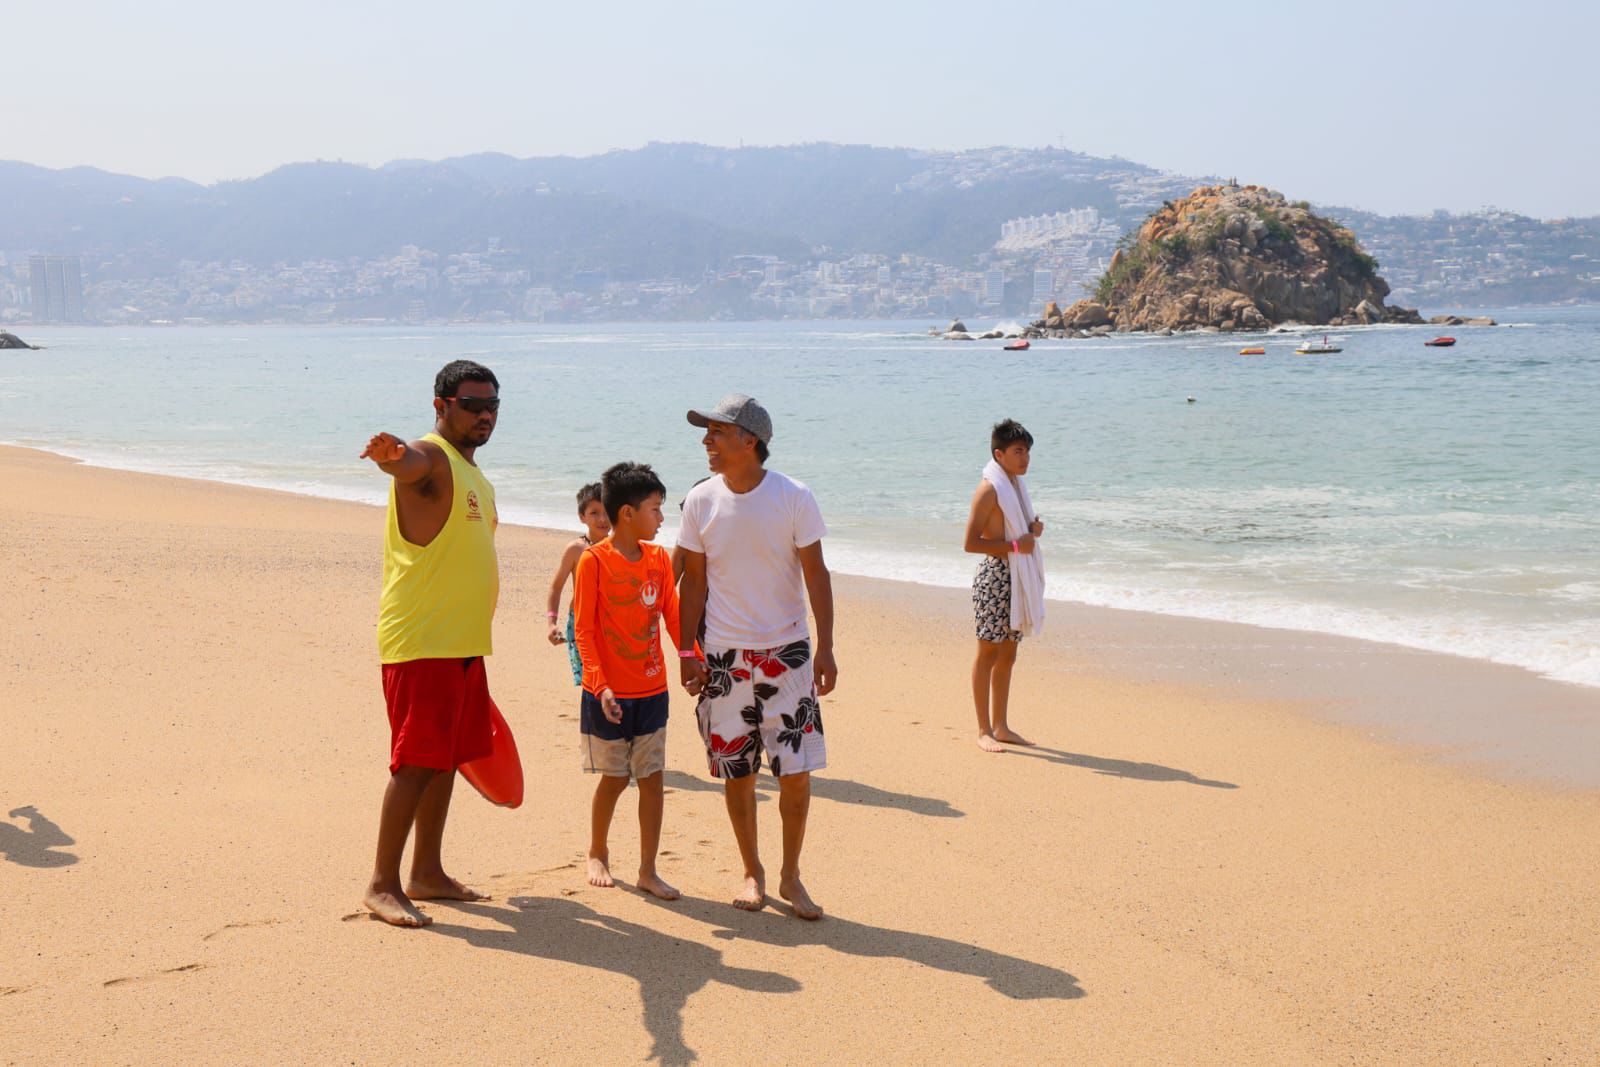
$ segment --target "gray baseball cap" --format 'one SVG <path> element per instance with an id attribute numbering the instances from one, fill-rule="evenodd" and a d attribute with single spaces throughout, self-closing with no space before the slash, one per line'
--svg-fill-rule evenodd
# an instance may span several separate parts
<path id="1" fill-rule="evenodd" d="M 755 399 L 739 392 L 725 395 L 712 409 L 691 409 L 687 414 L 688 423 L 702 428 L 713 422 L 731 424 L 751 433 L 764 443 L 770 443 L 773 433 L 771 418 L 766 409 Z"/>

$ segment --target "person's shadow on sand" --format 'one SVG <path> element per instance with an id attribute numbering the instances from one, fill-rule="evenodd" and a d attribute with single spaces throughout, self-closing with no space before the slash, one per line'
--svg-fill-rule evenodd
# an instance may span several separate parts
<path id="1" fill-rule="evenodd" d="M 684 914 L 714 927 L 713 936 L 724 940 L 745 939 L 780 948 L 820 944 L 843 954 L 869 958 L 902 959 L 925 967 L 983 979 L 990 988 L 1012 1000 L 1079 999 L 1087 995 L 1073 975 L 1054 967 L 978 947 L 969 943 L 921 933 L 872 926 L 829 914 L 817 922 L 799 922 L 787 914 L 741 912 L 725 902 L 685 897 L 678 902 L 657 905 Z"/>
<path id="2" fill-rule="evenodd" d="M 1222 781 L 1202 779 L 1189 772 L 1154 764 L 1111 759 L 1080 754 L 1035 745 L 1027 747 L 1007 747 L 1007 753 L 1042 759 L 1049 762 L 1092 770 L 1100 774 L 1156 782 L 1181 782 L 1221 789 L 1237 789 L 1237 784 Z"/>
<path id="3" fill-rule="evenodd" d="M 687 1064 L 698 1058 L 684 1041 L 682 1013 L 689 997 L 712 981 L 742 989 L 769 993 L 792 993 L 802 988 L 800 982 L 779 973 L 728 966 L 717 949 L 598 912 L 572 899 L 518 896 L 508 900 L 509 907 L 487 904 L 451 902 L 451 908 L 504 923 L 504 928 L 486 930 L 449 924 L 438 911 L 429 930 L 478 946 L 613 971 L 638 983 L 643 1009 L 643 1022 L 653 1041 L 650 1057 L 666 1064 Z"/>
<path id="4" fill-rule="evenodd" d="M 961 818 L 966 814 L 943 799 L 891 791 L 845 779 L 830 778 L 813 775 L 811 780 L 812 796 L 840 803 L 902 810 L 925 816 L 947 818 Z M 664 787 L 689 792 L 707 792 L 724 793 L 721 781 L 701 779 L 681 771 L 669 770 L 664 773 Z M 761 774 L 757 780 L 758 801 L 764 793 L 776 798 L 777 790 L 774 778 Z"/>
<path id="5" fill-rule="evenodd" d="M 67 866 L 78 862 L 78 857 L 70 853 L 53 851 L 55 847 L 75 844 L 74 839 L 62 831 L 59 826 L 29 805 L 11 810 L 8 817 L 27 819 L 28 827 L 27 831 L 8 821 L 0 821 L 0 857 L 20 865 L 41 868 L 54 868 Z"/>

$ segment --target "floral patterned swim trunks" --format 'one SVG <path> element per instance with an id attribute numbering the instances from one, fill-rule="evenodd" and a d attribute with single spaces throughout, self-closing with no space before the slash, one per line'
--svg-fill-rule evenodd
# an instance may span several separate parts
<path id="1" fill-rule="evenodd" d="M 776 648 L 759 650 L 705 649 L 709 678 L 696 709 L 699 730 L 706 747 L 710 774 L 718 779 L 736 779 L 758 773 L 764 749 L 773 774 L 777 776 L 820 770 L 826 766 L 826 750 L 819 702 L 816 695 L 809 640 L 801 640 Z"/>
<path id="2" fill-rule="evenodd" d="M 986 553 L 980 563 L 973 584 L 973 598 L 977 639 L 989 642 L 1022 641 L 1023 633 L 1010 628 L 1012 583 L 1008 562 Z"/>

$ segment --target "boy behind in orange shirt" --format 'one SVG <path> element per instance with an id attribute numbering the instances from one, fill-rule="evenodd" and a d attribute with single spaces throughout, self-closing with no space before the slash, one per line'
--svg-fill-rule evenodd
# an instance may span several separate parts
<path id="1" fill-rule="evenodd" d="M 641 854 L 637 888 L 665 900 L 677 900 L 679 892 L 660 878 L 655 867 L 662 825 L 664 799 L 665 733 L 668 715 L 667 677 L 659 632 L 664 620 L 674 648 L 678 646 L 678 605 L 671 561 L 666 550 L 650 542 L 663 523 L 664 485 L 648 465 L 619 462 L 602 475 L 601 498 L 612 527 L 610 537 L 584 551 L 575 570 L 575 635 L 584 671 L 580 723 L 585 771 L 601 774 L 592 803 L 587 881 L 602 888 L 615 885 L 609 870 L 608 832 L 617 802 L 632 777 L 638 783 Z"/>

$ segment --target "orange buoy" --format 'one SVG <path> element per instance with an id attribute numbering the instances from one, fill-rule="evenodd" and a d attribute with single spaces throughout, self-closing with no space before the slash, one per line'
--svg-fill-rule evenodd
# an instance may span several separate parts
<path id="1" fill-rule="evenodd" d="M 459 766 L 460 773 L 483 797 L 496 805 L 515 809 L 523 802 L 524 782 L 522 767 L 515 742 L 508 725 L 497 707 L 491 699 L 490 704 L 491 726 L 493 739 L 491 755 Z"/>

